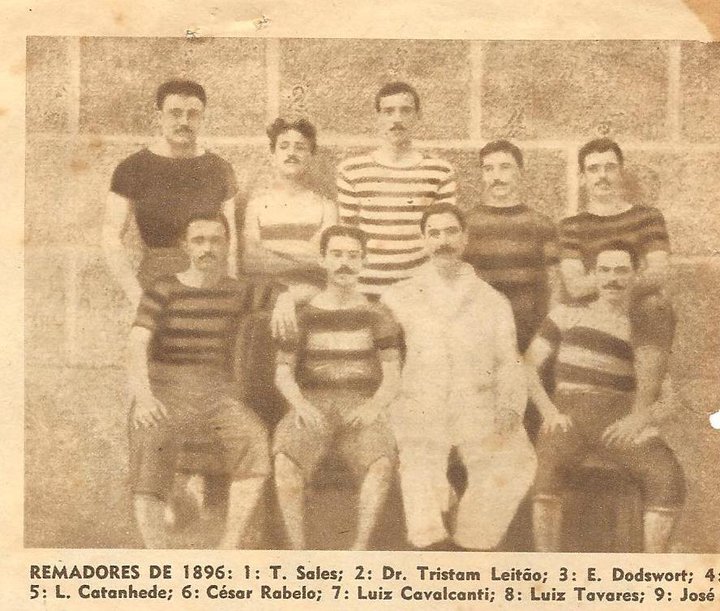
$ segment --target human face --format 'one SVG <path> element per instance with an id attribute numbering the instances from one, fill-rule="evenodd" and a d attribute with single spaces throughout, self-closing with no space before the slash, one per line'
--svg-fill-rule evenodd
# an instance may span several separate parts
<path id="1" fill-rule="evenodd" d="M 455 215 L 451 213 L 442 213 L 430 216 L 427 220 L 425 228 L 425 240 L 428 253 L 435 262 L 440 265 L 453 265 L 459 262 L 467 243 L 467 237 Z"/>
<path id="2" fill-rule="evenodd" d="M 621 302 L 628 297 L 635 278 L 635 272 L 630 254 L 621 250 L 608 250 L 598 254 L 595 269 L 596 286 L 599 292 L 600 298 L 612 302 Z"/>
<path id="3" fill-rule="evenodd" d="M 378 121 L 379 134 L 393 147 L 407 146 L 412 140 L 414 130 L 420 118 L 415 107 L 413 96 L 409 93 L 399 93 L 380 98 L 379 102 Z"/>
<path id="4" fill-rule="evenodd" d="M 616 153 L 612 150 L 599 153 L 589 153 L 584 160 L 584 167 L 581 173 L 581 182 L 590 198 L 599 200 L 610 199 L 620 194 L 622 187 L 622 167 Z"/>
<path id="5" fill-rule="evenodd" d="M 195 97 L 175 94 L 171 94 L 164 99 L 162 108 L 158 112 L 158 118 L 162 135 L 171 146 L 180 147 L 189 147 L 195 145 L 204 119 L 204 106 L 201 100 Z"/>
<path id="6" fill-rule="evenodd" d="M 328 241 L 325 254 L 321 258 L 321 265 L 326 270 L 328 285 L 343 288 L 348 288 L 356 286 L 359 274 L 363 266 L 364 256 L 362 246 L 358 240 L 349 236 L 332 236 Z"/>
<path id="7" fill-rule="evenodd" d="M 517 195 L 521 177 L 521 171 L 511 153 L 501 151 L 485 155 L 482 161 L 482 179 L 488 202 L 491 204 L 495 201 L 502 201 L 513 198 Z"/>
<path id="8" fill-rule="evenodd" d="M 282 176 L 290 178 L 300 177 L 307 172 L 312 158 L 311 143 L 306 137 L 296 130 L 289 130 L 279 134 L 276 141 L 274 154 L 272 152 L 273 162 L 276 169 Z"/>
<path id="9" fill-rule="evenodd" d="M 211 220 L 195 220 L 188 226 L 183 244 L 183 248 L 191 260 L 191 268 L 201 271 L 210 272 L 220 271 L 226 263 L 228 251 L 228 238 L 222 223 Z"/>

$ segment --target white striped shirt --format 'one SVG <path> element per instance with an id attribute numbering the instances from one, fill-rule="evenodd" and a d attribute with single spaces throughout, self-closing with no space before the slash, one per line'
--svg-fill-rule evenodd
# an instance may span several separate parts
<path id="1" fill-rule="evenodd" d="M 364 231 L 368 238 L 366 263 L 360 277 L 360 289 L 367 294 L 380 294 L 389 286 L 412 275 L 413 271 L 427 259 L 419 223 L 425 208 L 434 203 L 455 203 L 455 181 L 453 169 L 446 161 L 424 155 L 418 164 L 408 167 L 392 167 L 381 164 L 375 160 L 374 153 L 344 160 L 338 167 L 337 184 L 340 221 L 346 224 L 354 224 Z"/>

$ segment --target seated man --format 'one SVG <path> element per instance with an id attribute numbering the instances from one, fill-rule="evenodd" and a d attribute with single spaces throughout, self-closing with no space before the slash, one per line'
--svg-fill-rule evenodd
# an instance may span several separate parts
<path id="1" fill-rule="evenodd" d="M 319 464 L 333 445 L 362 482 L 360 491 L 358 524 L 353 549 L 366 549 L 390 484 L 395 455 L 395 444 L 387 422 L 386 408 L 397 393 L 399 385 L 399 329 L 386 309 L 378 304 L 372 304 L 356 289 L 365 256 L 365 235 L 355 227 L 331 226 L 324 231 L 320 240 L 321 263 L 327 274 L 327 287 L 297 311 L 299 333 L 294 340 L 281 340 L 277 358 L 276 384 L 290 408 L 276 429 L 274 443 L 276 487 L 288 535 L 293 548 L 302 550 L 306 546 L 304 530 L 304 490 Z"/>
<path id="2" fill-rule="evenodd" d="M 559 551 L 562 516 L 561 495 L 565 485 L 565 473 L 592 452 L 613 461 L 636 477 L 642 485 L 644 496 L 644 551 L 656 553 L 665 552 L 685 494 L 682 470 L 670 448 L 661 440 L 653 426 L 657 421 L 656 404 L 645 394 L 637 392 L 634 351 L 650 345 L 666 345 L 668 328 L 651 320 L 630 319 L 634 282 L 638 274 L 638 256 L 629 243 L 607 243 L 597 255 L 593 267 L 598 298 L 589 304 L 557 307 L 551 311 L 526 352 L 530 394 L 545 420 L 537 442 L 538 466 L 534 495 L 533 520 L 536 551 Z M 537 371 L 549 359 L 555 359 L 555 391 L 551 400 L 542 386 Z"/>
<path id="3" fill-rule="evenodd" d="M 166 547 L 168 543 L 164 516 L 168 495 L 172 487 L 180 453 L 185 440 L 203 438 L 220 449 L 223 472 L 231 478 L 227 515 L 220 548 L 236 548 L 260 495 L 270 468 L 267 432 L 253 411 L 239 402 L 232 373 L 235 341 L 238 327 L 254 299 L 249 285 L 230 278 L 225 273 L 229 232 L 227 221 L 221 216 L 190 218 L 181 243 L 190 260 L 190 268 L 183 272 L 158 279 L 151 289 L 144 292 L 130 336 L 130 360 L 129 381 L 132 403 L 130 419 L 131 472 L 135 515 L 144 544 L 153 548 Z"/>

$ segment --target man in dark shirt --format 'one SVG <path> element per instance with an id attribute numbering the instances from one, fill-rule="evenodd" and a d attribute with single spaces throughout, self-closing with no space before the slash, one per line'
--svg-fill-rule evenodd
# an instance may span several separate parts
<path id="1" fill-rule="evenodd" d="M 292 547 L 296 549 L 305 548 L 303 490 L 325 455 L 333 445 L 362 483 L 358 506 L 358 526 L 352 549 L 366 549 L 371 534 L 389 487 L 395 455 L 395 444 L 387 420 L 387 407 L 398 391 L 400 374 L 399 353 L 399 328 L 386 307 L 368 301 L 357 289 L 358 279 L 365 256 L 365 235 L 355 227 L 332 226 L 323 231 L 320 240 L 322 263 L 327 273 L 327 287 L 298 311 L 299 334 L 296 338 L 280 341 L 277 359 L 276 384 L 291 408 L 276 428 L 273 451 L 275 458 L 275 479 L 282 512 Z"/>
<path id="2" fill-rule="evenodd" d="M 229 163 L 213 153 L 202 148 L 197 140 L 202 128 L 207 97 L 202 86 L 192 81 L 174 80 L 162 84 L 156 93 L 157 116 L 161 137 L 148 148 L 144 148 L 122 161 L 114 171 L 106 206 L 102 237 L 103 250 L 107 264 L 133 306 L 137 306 L 143 288 L 149 287 L 158 276 L 179 272 L 187 267 L 187 260 L 181 250 L 176 248 L 178 239 L 189 218 L 198 214 L 224 214 L 230 227 L 230 238 L 228 252 L 228 273 L 235 277 L 237 247 L 235 213 L 236 182 L 233 170 Z M 144 247 L 143 259 L 138 272 L 134 270 L 130 256 L 121 241 L 130 219 L 135 221 Z"/>
<path id="3" fill-rule="evenodd" d="M 129 386 L 132 402 L 130 421 L 131 473 L 135 516 L 146 547 L 167 547 L 167 541 L 164 518 L 167 498 L 172 487 L 181 450 L 185 441 L 202 441 L 216 448 L 221 471 L 231 479 L 225 530 L 220 543 L 221 548 L 236 548 L 250 515 L 258 500 L 270 468 L 267 432 L 255 413 L 239 401 L 233 377 L 233 359 L 239 324 L 257 300 L 250 285 L 228 277 L 225 271 L 229 229 L 223 216 L 191 217 L 181 244 L 190 261 L 190 267 L 185 272 L 162 277 L 144 292 L 130 336 Z"/>

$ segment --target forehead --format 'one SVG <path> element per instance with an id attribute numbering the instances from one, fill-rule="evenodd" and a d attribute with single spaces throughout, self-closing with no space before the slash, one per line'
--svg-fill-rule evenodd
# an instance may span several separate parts
<path id="1" fill-rule="evenodd" d="M 517 162 L 511 153 L 504 151 L 498 151 L 496 152 L 490 153 L 484 156 L 482 161 L 482 165 L 498 165 L 506 163 L 511 163 L 515 166 L 517 166 Z"/>
<path id="2" fill-rule="evenodd" d="M 584 166 L 588 167 L 592 165 L 598 165 L 610 163 L 619 163 L 619 159 L 614 151 L 609 150 L 602 152 L 591 152 L 585 157 Z"/>
<path id="3" fill-rule="evenodd" d="M 225 236 L 225 229 L 222 223 L 218 221 L 200 219 L 192 222 L 188 225 L 186 235 L 189 240 L 194 237 L 207 236 L 213 236 L 220 235 Z"/>
<path id="4" fill-rule="evenodd" d="M 409 92 L 403 92 L 379 98 L 379 108 L 404 107 L 410 107 L 415 108 L 414 98 Z"/>
<path id="5" fill-rule="evenodd" d="M 204 106 L 201 100 L 198 97 L 176 94 L 171 94 L 166 96 L 163 102 L 162 110 L 166 110 L 174 108 L 185 109 L 192 109 L 203 110 Z"/>
<path id="6" fill-rule="evenodd" d="M 599 253 L 597 257 L 597 266 L 605 266 L 609 267 L 620 266 L 631 266 L 632 262 L 630 254 L 626 251 L 620 250 L 607 250 Z"/>
<path id="7" fill-rule="evenodd" d="M 433 229 L 436 230 L 442 230 L 454 227 L 460 228 L 461 226 L 459 221 L 455 215 L 451 213 L 442 213 L 438 214 L 434 214 L 426 219 L 426 232 Z"/>
<path id="8" fill-rule="evenodd" d="M 348 236 L 341 235 L 339 236 L 331 236 L 327 244 L 327 251 L 333 250 L 350 251 L 362 251 L 362 244 L 355 238 Z"/>
<path id="9" fill-rule="evenodd" d="M 305 137 L 302 133 L 294 129 L 290 129 L 279 133 L 277 137 L 277 142 L 296 142 L 309 143 L 309 139 Z"/>

